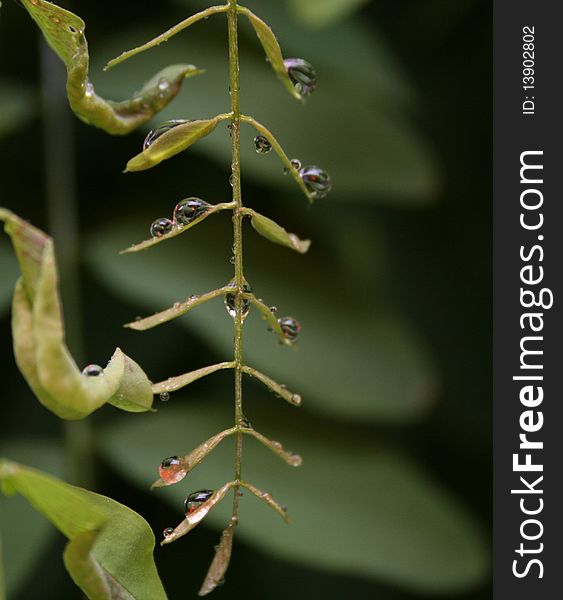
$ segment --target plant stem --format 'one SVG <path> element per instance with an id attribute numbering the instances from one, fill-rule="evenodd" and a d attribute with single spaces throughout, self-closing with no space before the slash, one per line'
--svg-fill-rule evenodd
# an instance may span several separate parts
<path id="1" fill-rule="evenodd" d="M 68 343 L 79 363 L 83 363 L 84 351 L 78 265 L 79 256 L 78 221 L 76 196 L 73 127 L 72 114 L 68 111 L 65 90 L 65 73 L 57 58 L 42 39 L 40 45 L 41 77 L 41 93 L 43 120 L 43 134 L 47 214 L 49 231 L 56 241 L 58 262 L 62 284 L 62 295 L 65 308 L 65 318 Z M 93 488 L 93 470 L 92 441 L 93 435 L 90 423 L 86 420 L 74 421 L 64 421 L 63 428 L 67 477 L 72 484 Z"/>
<path id="2" fill-rule="evenodd" d="M 229 65 L 229 74 L 232 117 L 231 122 L 232 157 L 231 170 L 232 198 L 235 205 L 233 209 L 233 241 L 235 281 L 236 290 L 235 301 L 236 314 L 234 319 L 235 405 L 234 417 L 235 421 L 235 427 L 239 428 L 236 435 L 235 456 L 235 481 L 240 481 L 242 469 L 242 433 L 240 429 L 240 425 L 243 418 L 242 401 L 242 338 L 243 316 L 242 317 L 244 284 L 242 234 L 243 209 L 241 190 L 240 159 L 240 96 L 239 73 L 238 38 L 238 11 L 237 0 L 229 0 L 227 16 L 228 21 Z M 238 515 L 239 485 L 234 488 L 233 512 L 232 517 L 236 523 Z"/>

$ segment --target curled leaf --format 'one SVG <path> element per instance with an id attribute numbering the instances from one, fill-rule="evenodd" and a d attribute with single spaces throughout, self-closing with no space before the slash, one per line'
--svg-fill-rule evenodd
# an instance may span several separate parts
<path id="1" fill-rule="evenodd" d="M 182 471 L 185 471 L 184 475 L 176 481 L 168 482 L 160 478 L 156 482 L 152 484 L 151 489 L 163 487 L 177 483 L 190 472 L 194 468 L 201 463 L 204 458 L 211 452 L 226 438 L 235 433 L 238 430 L 234 427 L 223 431 L 213 436 L 201 444 L 184 457 L 181 462 L 182 466 Z"/>
<path id="2" fill-rule="evenodd" d="M 131 246 L 119 253 L 124 254 L 138 252 L 146 249 L 183 233 L 192 227 L 198 224 L 212 214 L 219 211 L 229 209 L 234 207 L 234 202 L 229 202 L 227 203 L 221 203 L 214 205 L 209 205 L 209 208 L 200 216 L 196 218 L 188 224 L 180 226 L 175 225 L 170 232 L 159 237 L 152 238 Z"/>
<path id="3" fill-rule="evenodd" d="M 58 276 L 52 239 L 40 230 L 30 225 L 8 211 L 0 210 L 0 219 L 6 222 L 6 230 L 12 240 L 22 274 L 15 287 L 12 306 L 12 326 L 14 350 L 17 365 L 41 403 L 61 418 L 68 419 L 83 418 L 104 404 L 109 403 L 129 412 L 140 412 L 151 410 L 153 396 L 149 380 L 137 363 L 128 357 L 118 347 L 105 369 L 96 377 L 88 377 L 79 370 L 65 344 L 61 305 L 58 293 Z"/>
<path id="4" fill-rule="evenodd" d="M 231 481 L 223 486 L 218 490 L 214 492 L 212 496 L 200 507 L 192 513 L 186 515 L 185 519 L 171 532 L 165 538 L 160 545 L 168 544 L 187 534 L 204 519 L 207 515 L 224 497 L 229 490 L 237 485 L 235 481 Z"/>
<path id="5" fill-rule="evenodd" d="M 107 101 L 96 94 L 93 86 L 88 77 L 89 67 L 89 57 L 88 46 L 85 35 L 85 23 L 80 17 L 45 0 L 21 0 L 22 4 L 41 30 L 47 42 L 63 62 L 67 70 L 67 94 L 71 108 L 80 119 L 86 123 L 102 129 L 111 134 L 122 135 L 149 121 L 154 115 L 166 107 L 178 93 L 185 78 L 204 72 L 193 65 L 184 64 L 172 65 L 159 72 L 138 92 L 129 100 L 121 102 Z"/>
<path id="6" fill-rule="evenodd" d="M 298 394 L 292 392 L 285 386 L 276 382 L 276 381 L 263 373 L 249 366 L 243 366 L 242 371 L 252 377 L 257 379 L 269 388 L 276 395 L 282 398 L 288 402 L 296 406 L 300 406 L 303 398 Z"/>
<path id="7" fill-rule="evenodd" d="M 285 450 L 280 442 L 271 440 L 262 434 L 252 429 L 244 429 L 243 432 L 255 438 L 275 453 L 290 466 L 298 467 L 302 465 L 303 461 L 302 457 L 300 455 L 290 451 Z"/>
<path id="8" fill-rule="evenodd" d="M 65 567 L 74 581 L 90 600 L 112 600 L 120 597 L 126 600 L 167 600 L 154 563 L 153 554 L 155 540 L 150 527 L 140 515 L 114 500 L 68 484 L 51 476 L 2 458 L 0 462 L 0 482 L 13 492 L 21 494 L 59 530 L 70 540 L 64 551 Z"/>
<path id="9" fill-rule="evenodd" d="M 294 234 L 288 232 L 274 221 L 258 213 L 251 209 L 247 208 L 243 211 L 251 216 L 251 223 L 254 229 L 261 235 L 270 241 L 290 248 L 302 254 L 307 252 L 311 244 L 310 240 L 301 240 Z"/>
<path id="10" fill-rule="evenodd" d="M 224 577 L 229 565 L 232 551 L 235 524 L 232 521 L 222 533 L 221 539 L 215 551 L 215 554 L 204 581 L 198 593 L 199 596 L 204 596 L 210 593 L 224 581 Z"/>
<path id="11" fill-rule="evenodd" d="M 210 134 L 217 126 L 220 121 L 225 119 L 229 115 L 219 115 L 211 119 L 188 121 L 169 129 L 155 140 L 140 153 L 131 159 L 127 164 L 125 172 L 135 172 L 150 169 L 165 160 L 185 150 L 202 138 Z"/>
<path id="12" fill-rule="evenodd" d="M 235 367 L 235 362 L 224 362 L 204 367 L 175 377 L 171 377 L 164 381 L 152 385 L 152 390 L 154 394 L 166 393 L 170 393 L 182 388 L 203 377 L 211 374 L 217 371 L 225 369 L 231 369 Z"/>
<path id="13" fill-rule="evenodd" d="M 185 301 L 176 303 L 171 307 L 148 317 L 131 322 L 125 325 L 125 327 L 139 331 L 147 330 L 179 317 L 185 314 L 194 308 L 210 300 L 227 293 L 232 290 L 232 286 L 225 286 L 204 294 L 190 297 Z"/>
<path id="14" fill-rule="evenodd" d="M 246 482 L 240 482 L 241 486 L 247 489 L 252 493 L 258 498 L 264 502 L 280 515 L 287 524 L 289 521 L 286 507 L 280 504 L 274 500 L 269 492 L 263 491 L 251 484 Z"/>
<path id="15" fill-rule="evenodd" d="M 238 7 L 239 13 L 245 15 L 249 20 L 258 38 L 262 45 L 269 62 L 276 73 L 291 95 L 298 100 L 302 100 L 302 97 L 296 89 L 288 75 L 279 43 L 271 29 L 267 24 L 251 11 L 244 7 Z"/>

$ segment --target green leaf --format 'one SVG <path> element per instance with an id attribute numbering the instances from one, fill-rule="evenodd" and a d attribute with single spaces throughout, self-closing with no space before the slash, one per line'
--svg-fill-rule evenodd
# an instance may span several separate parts
<path id="1" fill-rule="evenodd" d="M 320 28 L 329 26 L 342 20 L 349 16 L 369 2 L 371 0 L 308 0 L 304 2 L 301 0 L 288 0 L 288 6 L 293 15 L 302 23 L 313 28 Z"/>
<path id="2" fill-rule="evenodd" d="M 267 306 L 275 304 L 278 308 L 277 316 L 293 315 L 304 328 L 295 347 L 279 346 L 274 337 L 266 332 L 264 323 L 252 309 L 244 324 L 245 363 L 303 395 L 309 409 L 331 414 L 341 419 L 403 422 L 420 418 L 432 407 L 438 382 L 433 362 L 426 347 L 405 321 L 370 295 L 354 295 L 334 278 L 330 263 L 312 258 L 304 260 L 290 253 L 280 254 L 276 249 L 265 244 L 256 236 L 245 236 L 245 271 L 252 274 L 251 285 Z M 114 252 L 151 218 L 131 219 L 124 223 L 115 222 L 97 234 L 88 247 L 89 262 L 93 271 L 112 289 L 128 300 L 149 310 L 156 310 L 180 300 L 192 291 L 212 288 L 232 278 L 226 247 L 224 255 L 216 240 L 231 240 L 230 224 L 214 221 L 214 231 L 196 229 L 190 237 L 184 236 L 149 253 L 114 260 Z M 222 356 L 232 353 L 232 321 L 219 303 L 207 302 L 175 322 L 197 333 Z M 205 256 L 205 261 L 186 260 L 185 256 Z M 185 365 L 189 369 L 200 365 Z"/>
<path id="3" fill-rule="evenodd" d="M 150 145 L 139 154 L 130 160 L 127 164 L 125 172 L 131 172 L 147 170 L 157 165 L 161 162 L 185 150 L 199 140 L 208 135 L 216 128 L 218 123 L 225 118 L 223 116 L 218 116 L 212 119 L 187 121 L 168 130 L 159 137 Z"/>
<path id="4" fill-rule="evenodd" d="M 2 275 L 0 278 L 0 316 L 3 316 L 8 309 L 16 280 L 18 275 L 17 263 L 14 257 L 11 249 L 6 241 L 3 238 L 0 242 L 0 272 Z"/>
<path id="5" fill-rule="evenodd" d="M 0 137 L 10 134 L 26 124 L 34 115 L 36 111 L 36 103 L 34 95 L 31 89 L 22 85 L 6 81 L 0 81 Z"/>
<path id="6" fill-rule="evenodd" d="M 256 33 L 258 38 L 261 43 L 268 60 L 276 73 L 291 95 L 295 98 L 301 100 L 302 96 L 298 92 L 290 79 L 285 65 L 280 46 L 271 28 L 261 19 L 251 11 L 244 7 L 238 7 L 239 13 L 245 15 L 249 20 Z"/>
<path id="7" fill-rule="evenodd" d="M 488 571 L 488 552 L 482 529 L 450 495 L 409 458 L 374 443 L 373 436 L 339 424 L 332 425 L 304 413 L 297 415 L 270 410 L 260 402 L 253 402 L 250 418 L 265 431 L 271 431 L 289 447 L 295 447 L 305 458 L 300 470 L 288 469 L 258 444 L 244 443 L 244 477 L 287 503 L 290 519 L 288 527 L 246 494 L 241 500 L 239 536 L 249 544 L 296 564 L 337 573 L 373 578 L 428 594 L 452 594 L 480 584 Z M 214 400 L 207 398 L 194 398 L 188 405 L 169 405 L 151 418 L 141 417 L 133 422 L 124 418 L 107 425 L 102 434 L 104 456 L 126 476 L 143 486 L 150 480 L 156 464 L 169 448 L 181 447 L 186 441 L 217 430 L 232 422 L 232 402 L 223 397 Z M 189 489 L 208 488 L 228 476 L 232 463 L 232 448 L 224 444 L 206 459 L 204 467 L 189 474 Z M 181 505 L 186 483 L 156 492 L 175 507 Z M 207 516 L 205 521 L 221 531 L 228 520 L 230 507 L 222 506 Z M 185 538 L 185 552 L 193 551 L 195 541 Z"/>
<path id="8" fill-rule="evenodd" d="M 141 516 L 123 505 L 109 498 L 65 483 L 51 476 L 3 458 L 0 462 L 0 479 L 23 496 L 58 529 L 69 539 L 64 555 L 65 566 L 73 580 L 91 600 L 111 600 L 116 597 L 128 600 L 165 600 L 166 596 L 153 561 L 154 537 L 149 526 Z"/>
<path id="9" fill-rule="evenodd" d="M 47 42 L 63 62 L 67 70 L 67 92 L 70 105 L 78 117 L 86 123 L 102 129 L 109 133 L 121 135 L 129 132 L 148 121 L 171 102 L 180 90 L 184 79 L 203 72 L 192 65 L 181 64 L 169 66 L 156 75 L 138 92 L 129 100 L 121 102 L 106 101 L 95 93 L 93 85 L 89 80 L 89 57 L 88 46 L 85 35 L 85 23 L 80 17 L 45 0 L 20 0 L 22 4 L 41 30 Z"/>
<path id="10" fill-rule="evenodd" d="M 251 224 L 256 231 L 265 238 L 274 243 L 288 247 L 302 254 L 307 252 L 311 244 L 310 240 L 300 240 L 295 234 L 289 233 L 282 227 L 272 220 L 250 209 L 246 209 L 245 213 L 251 215 Z"/>
<path id="11" fill-rule="evenodd" d="M 0 219 L 6 222 L 6 231 L 10 235 L 18 260 L 22 274 L 15 287 L 12 306 L 12 328 L 15 356 L 18 367 L 41 403 L 62 419 L 81 419 L 108 402 L 126 411 L 139 412 L 151 410 L 153 396 L 149 380 L 137 363 L 128 357 L 118 347 L 102 374 L 97 377 L 89 377 L 82 374 L 71 356 L 65 343 L 62 313 L 58 290 L 58 276 L 54 253 L 53 240 L 43 232 L 8 211 L 0 209 Z"/>
<path id="12" fill-rule="evenodd" d="M 18 590 L 30 577 L 54 533 L 48 522 L 27 503 L 24 498 L 17 496 L 5 497 L 0 494 L 0 536 L 3 549 L 6 580 L 6 589 L 8 598 L 16 597 Z M 5 438 L 0 445 L 0 456 L 9 456 L 28 464 L 32 464 L 57 475 L 62 474 L 64 465 L 62 447 L 47 438 L 28 437 L 20 440 Z"/>
<path id="13" fill-rule="evenodd" d="M 231 369 L 235 367 L 235 362 L 224 362 L 204 367 L 175 377 L 171 377 L 164 381 L 152 385 L 153 392 L 156 394 L 164 393 L 165 392 L 170 393 L 182 388 L 205 376 L 209 375 L 220 370 L 227 369 Z"/>

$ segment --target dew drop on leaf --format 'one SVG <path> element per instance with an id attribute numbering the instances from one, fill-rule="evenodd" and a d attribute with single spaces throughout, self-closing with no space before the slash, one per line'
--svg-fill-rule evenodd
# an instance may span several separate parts
<path id="1" fill-rule="evenodd" d="M 248 418 L 244 417 L 243 417 L 240 422 L 240 424 L 243 428 L 248 429 L 253 429 L 252 423 L 251 422 Z"/>
<path id="2" fill-rule="evenodd" d="M 169 401 L 170 399 L 170 393 L 166 392 L 161 392 L 159 395 L 159 397 L 160 401 L 165 402 Z"/>
<path id="3" fill-rule="evenodd" d="M 302 96 L 310 95 L 316 88 L 317 84 L 317 76 L 314 67 L 308 62 L 300 58 L 288 58 L 283 61 L 289 77 L 298 93 Z"/>
<path id="4" fill-rule="evenodd" d="M 332 187 L 331 179 L 328 173 L 317 166 L 312 165 L 310 166 L 306 166 L 299 170 L 299 174 L 309 193 L 312 199 L 320 199 L 325 197 L 331 191 Z"/>
<path id="5" fill-rule="evenodd" d="M 227 293 L 224 300 L 225 306 L 228 313 L 232 318 L 236 318 L 236 294 L 231 293 Z M 244 320 L 248 314 L 250 306 L 250 300 L 247 298 L 242 298 L 242 319 Z M 252 293 L 252 288 L 246 281 L 243 285 L 243 293 Z M 235 286 L 234 285 L 234 281 L 231 281 L 231 285 Z"/>
<path id="6" fill-rule="evenodd" d="M 269 153 L 272 149 L 272 145 L 266 137 L 261 135 L 257 135 L 254 139 L 254 143 L 257 153 L 261 154 L 265 154 Z"/>
<path id="7" fill-rule="evenodd" d="M 291 341 L 296 340 L 301 330 L 301 326 L 299 322 L 295 319 L 291 317 L 284 317 L 277 320 L 279 324 L 284 336 Z"/>
<path id="8" fill-rule="evenodd" d="M 177 126 L 188 122 L 188 120 L 177 119 L 179 120 L 170 120 L 162 123 L 154 129 L 150 130 L 145 139 L 143 145 L 143 150 L 145 150 L 150 146 L 161 136 L 165 133 Z M 160 89 L 160 82 L 159 87 Z"/>
<path id="9" fill-rule="evenodd" d="M 179 226 L 187 225 L 204 214 L 209 210 L 210 206 L 207 202 L 198 198 L 190 197 L 179 202 L 174 209 L 173 217 L 175 223 Z"/>
<path id="10" fill-rule="evenodd" d="M 164 538 L 166 538 L 170 536 L 174 531 L 174 528 L 170 527 L 168 527 L 164 529 L 163 534 Z"/>
<path id="11" fill-rule="evenodd" d="M 300 160 L 295 158 L 290 160 L 291 165 L 294 169 L 299 170 L 301 169 L 302 165 Z M 290 172 L 289 168 L 284 168 L 284 173 L 286 176 Z"/>
<path id="12" fill-rule="evenodd" d="M 95 377 L 99 376 L 103 374 L 103 368 L 100 366 L 96 364 L 89 364 L 82 370 L 82 374 L 88 377 Z"/>
<path id="13" fill-rule="evenodd" d="M 173 223 L 170 219 L 166 218 L 159 218 L 154 221 L 151 225 L 150 229 L 150 233 L 153 238 L 163 237 L 162 236 L 171 232 L 173 227 Z"/>
<path id="14" fill-rule="evenodd" d="M 164 481 L 169 484 L 177 483 L 183 479 L 187 473 L 187 467 L 184 459 L 177 456 L 172 456 L 163 460 L 160 465 L 158 470 L 160 478 Z"/>
<path id="15" fill-rule="evenodd" d="M 214 491 L 212 490 L 199 490 L 188 495 L 184 503 L 184 512 L 189 515 L 199 508 L 213 495 Z"/>

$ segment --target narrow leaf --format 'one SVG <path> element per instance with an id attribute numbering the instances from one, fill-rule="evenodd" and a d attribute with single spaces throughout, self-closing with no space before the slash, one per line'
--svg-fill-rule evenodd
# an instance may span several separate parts
<path id="1" fill-rule="evenodd" d="M 127 164 L 125 172 L 135 172 L 150 169 L 165 160 L 185 150 L 202 138 L 210 134 L 225 117 L 222 115 L 209 119 L 188 121 L 170 129 L 161 135 L 151 144 L 139 154 L 132 158 Z"/>
<path id="2" fill-rule="evenodd" d="M 63 62 L 67 70 L 67 94 L 71 108 L 81 120 L 86 123 L 102 129 L 111 134 L 122 135 L 149 121 L 155 114 L 165 108 L 178 93 L 185 78 L 203 72 L 192 65 L 172 65 L 156 74 L 144 87 L 129 100 L 121 102 L 106 101 L 95 93 L 94 88 L 88 77 L 89 67 L 89 57 L 88 46 L 85 35 L 85 23 L 80 17 L 45 0 L 21 0 L 22 4 L 41 30 L 47 42 Z"/>
<path id="3" fill-rule="evenodd" d="M 251 215 L 251 223 L 254 229 L 261 235 L 270 241 L 290 248 L 302 254 L 307 252 L 311 244 L 310 240 L 300 240 L 294 233 L 289 233 L 282 227 L 272 220 L 250 209 L 245 209 L 245 213 Z"/>
<path id="4" fill-rule="evenodd" d="M 278 337 L 280 343 L 288 346 L 292 346 L 294 342 L 293 342 L 285 336 L 275 315 L 266 304 L 252 294 L 243 294 L 244 297 L 249 299 L 251 303 L 261 314 L 263 319 L 267 322 L 269 327 Z"/>
<path id="5" fill-rule="evenodd" d="M 156 482 L 152 484 L 151 489 L 169 486 L 179 482 L 192 470 L 201 463 L 203 459 L 219 445 L 226 438 L 236 433 L 237 429 L 234 427 L 223 431 L 213 436 L 198 446 L 182 459 L 182 477 L 172 482 L 168 482 L 160 478 Z"/>
<path id="6" fill-rule="evenodd" d="M 131 246 L 119 253 L 123 254 L 132 253 L 141 251 L 151 247 L 159 243 L 167 240 L 183 233 L 194 226 L 198 224 L 212 214 L 219 211 L 229 209 L 235 207 L 231 201 L 227 203 L 221 203 L 214 205 L 210 205 L 206 212 L 186 225 L 179 226 L 175 225 L 172 230 L 168 233 L 159 237 L 152 238 Z"/>
<path id="7" fill-rule="evenodd" d="M 286 507 L 280 504 L 274 500 L 269 492 L 265 492 L 251 484 L 246 482 L 241 482 L 241 486 L 247 489 L 252 493 L 258 498 L 264 502 L 280 515 L 287 524 L 289 521 Z"/>
<path id="8" fill-rule="evenodd" d="M 286 386 L 278 383 L 263 373 L 249 366 L 243 366 L 242 371 L 250 376 L 259 380 L 278 396 L 290 403 L 296 406 L 300 406 L 302 401 L 301 396 L 288 390 Z"/>
<path id="9" fill-rule="evenodd" d="M 269 62 L 276 73 L 291 95 L 298 100 L 302 100 L 302 96 L 298 93 L 290 79 L 285 66 L 280 46 L 274 34 L 268 25 L 251 11 L 243 6 L 238 8 L 239 13 L 244 14 L 248 18 L 254 29 L 258 38 L 262 45 Z"/>
<path id="10" fill-rule="evenodd" d="M 179 317 L 196 307 L 210 300 L 227 293 L 232 290 L 232 286 L 226 286 L 204 294 L 191 296 L 183 302 L 175 303 L 172 307 L 148 317 L 131 322 L 125 325 L 125 327 L 139 331 L 144 331 L 152 328 Z"/>
<path id="11" fill-rule="evenodd" d="M 149 380 L 137 363 L 128 357 L 118 348 L 101 374 L 96 377 L 88 377 L 80 371 L 66 347 L 61 306 L 58 293 L 58 276 L 52 239 L 40 230 L 30 225 L 8 211 L 0 210 L 0 220 L 6 221 L 6 229 L 12 240 L 22 274 L 15 287 L 12 306 L 12 325 L 14 352 L 18 367 L 41 403 L 58 416 L 65 419 L 78 419 L 86 416 L 107 402 L 127 411 L 138 412 L 150 410 L 153 398 Z"/>
<path id="12" fill-rule="evenodd" d="M 216 548 L 215 554 L 204 581 L 198 593 L 199 596 L 204 596 L 209 594 L 217 587 L 222 584 L 224 577 L 229 565 L 232 551 L 235 524 L 232 521 L 223 532 L 219 544 Z"/>
<path id="13" fill-rule="evenodd" d="M 152 554 L 154 549 L 154 537 L 149 526 L 142 517 L 128 508 L 111 499 L 68 484 L 51 476 L 7 460 L 0 460 L 0 480 L 25 497 L 34 507 L 51 521 L 69 540 L 64 553 L 65 566 L 73 580 L 91 600 L 112 600 L 119 597 L 128 600 L 166 600 L 166 595 L 157 573 Z"/>
<path id="14" fill-rule="evenodd" d="M 204 519 L 207 515 L 224 497 L 229 490 L 236 486 L 236 482 L 232 481 L 223 486 L 218 490 L 214 492 L 212 496 L 200 507 L 192 513 L 187 515 L 183 521 L 161 542 L 161 545 L 168 544 L 187 534 Z"/>
<path id="15" fill-rule="evenodd" d="M 303 460 L 301 456 L 291 451 L 285 450 L 280 442 L 271 440 L 262 434 L 252 429 L 244 429 L 242 432 L 255 438 L 285 461 L 290 466 L 298 467 L 303 464 Z"/>
<path id="16" fill-rule="evenodd" d="M 235 367 L 235 362 L 224 362 L 204 367 L 175 377 L 171 377 L 164 381 L 152 385 L 152 390 L 154 394 L 158 394 L 166 392 L 171 393 L 180 389 L 203 377 L 223 369 L 231 369 Z"/>

